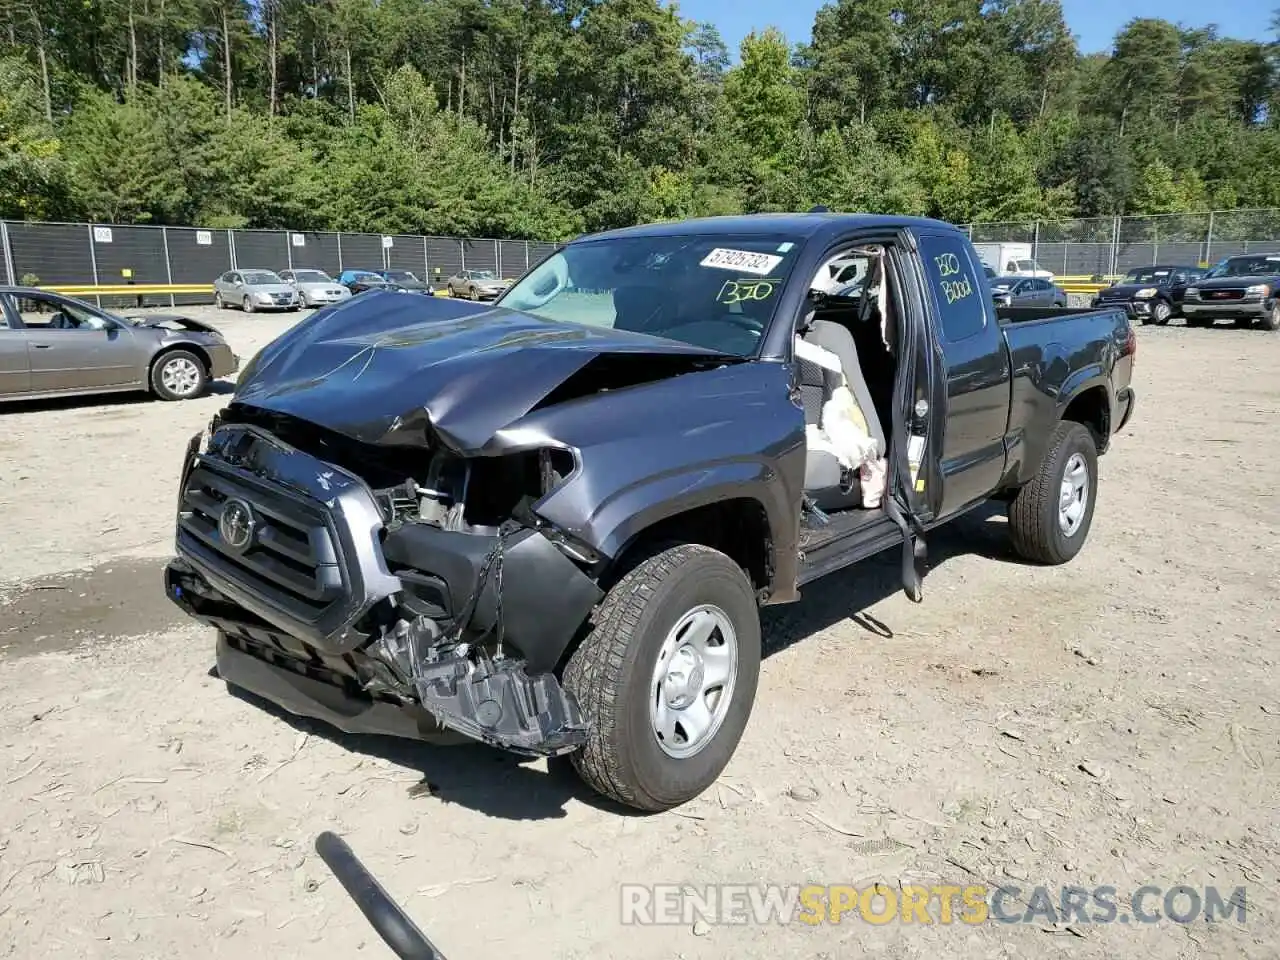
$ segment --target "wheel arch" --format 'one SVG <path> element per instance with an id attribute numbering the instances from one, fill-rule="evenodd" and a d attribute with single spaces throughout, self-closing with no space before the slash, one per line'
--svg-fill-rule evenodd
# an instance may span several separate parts
<path id="1" fill-rule="evenodd" d="M 654 552 L 677 542 L 695 543 L 720 551 L 742 567 L 758 594 L 770 588 L 774 574 L 774 545 L 766 506 L 756 497 L 740 495 L 689 506 L 653 520 L 633 532 L 617 551 L 612 561 L 601 575 L 600 586 L 605 590 Z"/>

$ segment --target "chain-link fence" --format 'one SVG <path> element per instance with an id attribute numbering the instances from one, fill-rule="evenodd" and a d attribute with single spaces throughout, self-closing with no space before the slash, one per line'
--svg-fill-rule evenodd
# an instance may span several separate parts
<path id="1" fill-rule="evenodd" d="M 1140 266 L 1160 264 L 1209 265 L 1231 255 L 1263 251 L 1280 251 L 1280 209 L 1254 209 L 1200 213 L 1055 221 L 1040 221 L 969 224 L 966 228 L 974 244 L 1029 244 L 1029 256 L 1060 277 L 1086 278 L 1114 276 Z M 1003 265 L 990 264 L 999 271 Z"/>
<path id="2" fill-rule="evenodd" d="M 439 285 L 460 270 L 491 270 L 504 278 L 515 279 L 556 249 L 554 242 L 275 230 L 237 230 L 166 226 L 112 225 L 0 221 L 0 280 L 11 285 L 54 287 L 95 297 L 101 302 L 172 306 L 213 302 L 212 281 L 228 270 L 254 268 L 276 270 L 309 268 L 323 270 L 335 277 L 344 270 L 403 270 Z M 86 288 L 110 288 L 110 292 L 93 291 Z M 137 286 L 137 293 L 119 288 Z"/>

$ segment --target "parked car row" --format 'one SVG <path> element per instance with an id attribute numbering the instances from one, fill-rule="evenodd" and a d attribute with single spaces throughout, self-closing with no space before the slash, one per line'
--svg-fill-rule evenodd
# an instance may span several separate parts
<path id="1" fill-rule="evenodd" d="M 1164 325 L 1179 315 L 1192 327 L 1211 326 L 1216 319 L 1230 319 L 1239 327 L 1250 327 L 1258 320 L 1266 330 L 1280 331 L 1280 253 L 1259 253 L 1227 257 L 1211 268 L 1171 264 L 1131 269 L 1120 282 L 1100 291 L 1091 304 L 1096 307 L 1124 304 L 1145 324 Z"/>
<path id="2" fill-rule="evenodd" d="M 437 295 L 434 285 L 417 277 L 412 271 L 348 269 L 342 271 L 336 279 L 323 270 L 312 268 L 299 268 L 278 271 L 263 269 L 243 269 L 227 271 L 214 281 L 215 303 L 220 309 L 238 307 L 248 314 L 261 310 L 291 310 L 329 305 L 370 290 L 379 290 Z M 463 270 L 448 277 L 443 293 L 477 301 L 497 299 L 511 283 L 499 278 L 493 270 Z"/>

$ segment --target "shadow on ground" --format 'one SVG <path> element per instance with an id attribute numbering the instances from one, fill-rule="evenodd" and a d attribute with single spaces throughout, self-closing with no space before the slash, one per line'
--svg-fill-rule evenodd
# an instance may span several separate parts
<path id="1" fill-rule="evenodd" d="M 5 413 L 29 413 L 75 409 L 109 408 L 125 408 L 150 403 L 164 403 L 147 391 L 139 391 L 81 395 L 25 400 L 17 400 L 7 403 L 0 408 Z M 210 381 L 205 396 L 227 396 L 235 392 L 235 381 L 226 379 Z"/>
<path id="2" fill-rule="evenodd" d="M 425 744 L 388 737 L 347 735 L 324 723 L 296 717 L 251 693 L 228 687 L 235 696 L 270 713 L 300 730 L 324 737 L 353 752 L 380 758 L 418 773 L 422 780 L 407 789 L 408 794 L 428 802 L 456 803 L 495 818 L 507 820 L 539 820 L 565 817 L 567 803 L 574 799 L 619 816 L 644 815 L 597 796 L 578 780 L 567 757 L 554 759 L 543 766 L 457 737 L 446 745 L 434 742 Z M 806 587 L 801 603 L 764 611 L 763 624 L 766 657 L 848 619 L 869 633 L 891 639 L 893 628 L 865 611 L 902 588 L 897 548 L 847 570 L 835 573 Z M 1020 562 L 1008 545 L 1002 504 L 992 503 L 936 531 L 929 539 L 929 566 L 933 569 L 958 556 L 975 553 L 995 561 Z M 924 593 L 928 603 L 928 578 Z"/>

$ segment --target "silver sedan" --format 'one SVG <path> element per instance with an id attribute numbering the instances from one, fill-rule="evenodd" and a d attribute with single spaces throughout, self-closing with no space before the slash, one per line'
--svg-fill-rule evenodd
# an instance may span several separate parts
<path id="1" fill-rule="evenodd" d="M 202 396 L 210 380 L 232 375 L 240 363 L 219 331 L 197 321 L 175 315 L 118 316 L 76 299 L 38 289 L 0 286 L 0 402 L 87 394 L 147 391 L 164 400 L 184 400 Z"/>
<path id="2" fill-rule="evenodd" d="M 349 299 L 352 295 L 350 290 L 322 270 L 314 269 L 288 269 L 280 272 L 279 277 L 297 291 L 303 307 L 317 307 Z"/>
<path id="3" fill-rule="evenodd" d="M 261 269 L 240 269 L 226 272 L 214 281 L 215 303 L 220 309 L 237 306 L 247 313 L 263 310 L 298 310 L 302 306 L 298 293 L 275 272 Z"/>

